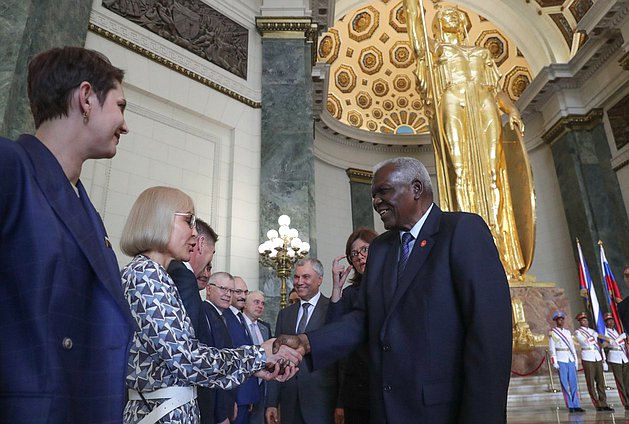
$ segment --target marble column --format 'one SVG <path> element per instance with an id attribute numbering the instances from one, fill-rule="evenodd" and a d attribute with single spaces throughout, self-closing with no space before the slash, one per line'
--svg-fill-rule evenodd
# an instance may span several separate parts
<path id="1" fill-rule="evenodd" d="M 0 43 L 0 122 L 0 135 L 14 139 L 22 133 L 35 131 L 27 96 L 26 80 L 28 63 L 33 56 L 42 51 L 54 47 L 67 45 L 84 46 L 92 3 L 92 0 L 4 0 L 1 8 Z"/>
<path id="2" fill-rule="evenodd" d="M 374 229 L 374 224 L 373 211 L 371 199 L 371 188 L 372 172 L 353 168 L 348 168 L 346 172 L 349 178 L 350 182 L 351 205 L 353 230 L 363 227 Z"/>
<path id="3" fill-rule="evenodd" d="M 264 242 L 268 229 L 277 229 L 277 218 L 284 213 L 291 217 L 291 227 L 298 230 L 301 239 L 309 242 L 311 246 L 309 257 L 317 257 L 314 194 L 313 115 L 311 71 L 315 52 L 313 48 L 316 26 L 310 18 L 258 17 L 255 24 L 262 35 L 262 84 L 260 220 L 260 240 Z M 279 280 L 274 272 L 267 268 L 261 268 L 259 285 L 266 295 L 265 317 L 273 324 L 279 307 Z"/>
<path id="4" fill-rule="evenodd" d="M 621 290 L 626 296 L 627 290 L 622 283 L 622 266 L 627 259 L 626 255 L 629 250 L 629 224 L 617 177 L 611 165 L 611 153 L 602 121 L 603 111 L 596 109 L 585 115 L 564 117 L 543 136 L 544 141 L 550 144 L 560 188 L 565 213 L 573 242 L 578 238 L 593 281 L 598 290 L 599 301 L 604 305 L 598 244 L 599 240 L 603 241 L 606 255 Z M 576 245 L 572 244 L 576 261 L 578 261 Z"/>

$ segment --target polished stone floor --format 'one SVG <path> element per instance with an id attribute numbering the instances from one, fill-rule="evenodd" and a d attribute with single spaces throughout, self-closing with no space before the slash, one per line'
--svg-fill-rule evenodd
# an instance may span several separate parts
<path id="1" fill-rule="evenodd" d="M 524 409 L 508 410 L 507 424 L 513 424 L 562 423 L 587 424 L 609 424 L 616 423 L 629 424 L 629 411 L 625 411 L 622 407 L 616 408 L 616 412 L 596 412 L 593 407 L 584 406 L 586 413 L 578 414 L 570 413 L 564 408 L 558 409 L 551 407 L 545 407 L 537 409 L 533 408 Z"/>

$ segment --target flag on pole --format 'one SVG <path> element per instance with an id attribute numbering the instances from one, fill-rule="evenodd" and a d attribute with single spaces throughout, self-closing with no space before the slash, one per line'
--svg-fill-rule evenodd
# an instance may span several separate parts
<path id="1" fill-rule="evenodd" d="M 600 308 L 596 293 L 589 273 L 587 265 L 584 259 L 579 241 L 577 240 L 577 246 L 579 257 L 579 271 L 580 287 L 581 289 L 586 288 L 592 313 L 594 320 L 594 329 L 600 334 L 605 334 L 605 326 L 603 318 L 603 314 Z"/>
<path id="2" fill-rule="evenodd" d="M 601 267 L 603 279 L 603 283 L 612 315 L 616 324 L 616 328 L 620 335 L 624 331 L 621 320 L 620 320 L 617 307 L 617 302 L 623 299 L 622 297 L 608 262 L 605 255 L 602 241 L 599 240 L 598 244 L 599 244 L 600 257 Z"/>

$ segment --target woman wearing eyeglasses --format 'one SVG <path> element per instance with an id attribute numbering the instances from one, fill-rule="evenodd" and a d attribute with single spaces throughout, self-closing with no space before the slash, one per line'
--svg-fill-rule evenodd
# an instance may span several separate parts
<path id="1" fill-rule="evenodd" d="M 338 256 L 333 261 L 332 271 L 333 281 L 333 289 L 327 314 L 327 322 L 334 321 L 353 309 L 358 300 L 359 288 L 368 257 L 369 244 L 377 236 L 376 232 L 368 228 L 359 228 L 350 235 L 346 244 L 345 255 Z M 335 423 L 356 424 L 369 422 L 369 382 L 368 363 L 369 355 L 366 346 L 362 346 L 342 362 L 342 375 L 338 406 L 335 412 Z M 348 280 L 352 283 L 343 290 L 344 285 L 353 270 L 353 274 Z M 346 259 L 350 264 L 346 267 L 340 262 Z"/>
<path id="2" fill-rule="evenodd" d="M 289 350 L 272 354 L 272 343 L 266 342 L 260 347 L 247 345 L 237 349 L 218 349 L 204 345 L 194 338 L 194 332 L 175 285 L 165 270 L 172 260 L 189 261 L 196 237 L 194 207 L 192 199 L 180 190 L 166 187 L 152 187 L 141 193 L 131 210 L 124 228 L 121 244 L 122 251 L 134 259 L 121 271 L 124 293 L 137 324 L 128 360 L 126 384 L 129 389 L 129 399 L 124 412 L 124 422 L 146 424 L 160 422 L 199 423 L 199 413 L 194 386 L 230 389 L 240 384 L 251 375 L 263 378 L 284 381 L 294 375 L 300 357 L 296 352 Z M 264 369 L 266 364 L 286 364 L 289 360 L 287 367 L 280 376 L 280 366 L 272 367 L 273 372 Z"/>

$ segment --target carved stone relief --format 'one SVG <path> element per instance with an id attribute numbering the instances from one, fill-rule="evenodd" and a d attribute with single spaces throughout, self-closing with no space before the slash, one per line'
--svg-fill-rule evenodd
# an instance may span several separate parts
<path id="1" fill-rule="evenodd" d="M 102 6 L 195 54 L 244 79 L 247 77 L 248 39 L 248 30 L 199 0 L 102 0 Z"/>

